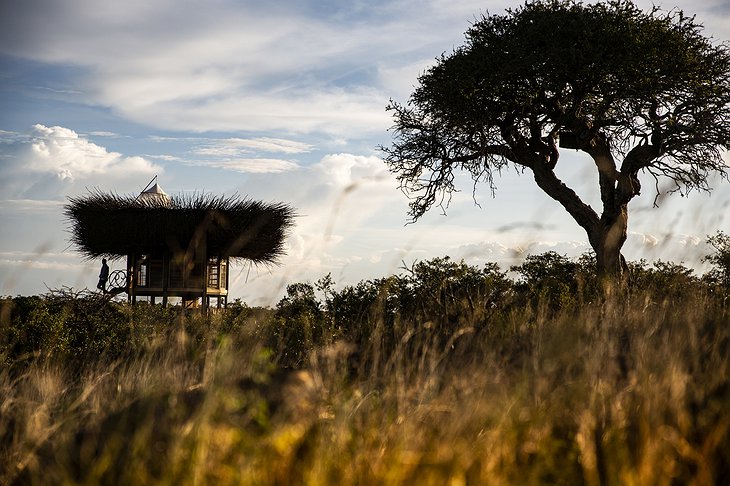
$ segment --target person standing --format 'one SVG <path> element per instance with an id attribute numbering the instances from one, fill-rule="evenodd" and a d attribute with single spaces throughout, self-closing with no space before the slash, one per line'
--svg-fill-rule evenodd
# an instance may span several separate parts
<path id="1" fill-rule="evenodd" d="M 103 292 L 106 292 L 105 286 L 109 276 L 109 267 L 106 259 L 102 259 L 102 265 L 99 276 L 99 281 L 97 285 L 97 289 L 99 289 Z"/>

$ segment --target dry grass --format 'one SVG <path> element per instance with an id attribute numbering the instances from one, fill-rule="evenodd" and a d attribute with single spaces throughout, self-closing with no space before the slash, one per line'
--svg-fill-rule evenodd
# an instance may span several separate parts
<path id="1" fill-rule="evenodd" d="M 367 360 L 375 365 L 353 372 L 353 349 L 342 341 L 313 355 L 306 370 L 286 372 L 272 367 L 270 358 L 252 337 L 247 347 L 234 347 L 226 340 L 197 360 L 186 355 L 184 332 L 174 333 L 151 352 L 133 360 L 89 369 L 84 376 L 69 377 L 65 369 L 38 363 L 17 377 L 0 371 L 0 483 L 39 484 L 386 484 L 390 485 L 497 484 L 728 484 L 730 469 L 730 331 L 728 307 L 699 295 L 678 302 L 638 298 L 583 305 L 579 310 L 549 318 L 529 310 L 515 311 L 504 320 L 502 333 L 463 328 L 445 346 L 430 338 L 427 329 L 415 327 L 404 334 L 396 353 Z"/>
<path id="2" fill-rule="evenodd" d="M 149 200 L 133 195 L 119 195 L 94 189 L 84 196 L 70 198 L 64 210 L 73 243 L 81 254 L 90 259 L 105 257 L 116 259 L 132 254 L 159 252 L 166 250 L 177 252 L 200 246 L 204 240 L 204 246 L 209 255 L 245 259 L 257 264 L 275 264 L 284 253 L 284 240 L 293 222 L 295 215 L 294 209 L 283 203 L 265 203 L 244 198 L 237 195 L 227 197 L 201 194 L 186 196 L 174 196 L 166 200 L 157 199 Z"/>

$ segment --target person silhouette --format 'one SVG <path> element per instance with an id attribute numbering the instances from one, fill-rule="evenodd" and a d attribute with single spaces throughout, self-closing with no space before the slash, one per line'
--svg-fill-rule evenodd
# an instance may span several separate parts
<path id="1" fill-rule="evenodd" d="M 99 289 L 103 292 L 106 292 L 106 288 L 105 288 L 107 280 L 109 276 L 109 268 L 107 264 L 107 260 L 102 258 L 102 264 L 99 276 L 99 281 L 97 285 L 97 289 Z"/>

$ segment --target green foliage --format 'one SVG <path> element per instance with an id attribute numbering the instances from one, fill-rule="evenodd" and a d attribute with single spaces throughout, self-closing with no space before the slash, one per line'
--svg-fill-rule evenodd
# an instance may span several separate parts
<path id="1" fill-rule="evenodd" d="M 62 323 L 61 316 L 53 315 L 46 300 L 37 296 L 26 297 L 6 298 L 2 300 L 1 326 L 2 344 L 2 357 L 6 365 L 31 358 L 42 349 L 54 349 L 63 348 Z"/>
<path id="2" fill-rule="evenodd" d="M 652 267 L 648 267 L 645 260 L 630 264 L 630 273 L 631 285 L 635 288 L 642 289 L 662 299 L 680 299 L 688 293 L 702 291 L 701 280 L 694 275 L 694 271 L 683 265 L 659 260 L 653 263 Z"/>
<path id="3" fill-rule="evenodd" d="M 304 365 L 308 356 L 315 348 L 332 342 L 334 337 L 325 320 L 320 301 L 316 298 L 314 286 L 307 283 L 296 283 L 287 286 L 287 294 L 277 305 L 273 327 L 270 338 L 270 345 L 279 351 L 278 355 L 282 366 L 291 367 L 300 367 Z"/>
<path id="4" fill-rule="evenodd" d="M 706 279 L 709 282 L 724 287 L 725 292 L 730 292 L 730 236 L 722 231 L 718 231 L 714 236 L 708 236 L 707 241 L 713 249 L 712 253 L 704 257 L 703 261 L 711 263 L 713 266 L 712 270 L 707 274 Z"/>
<path id="5" fill-rule="evenodd" d="M 161 341 L 182 333 L 185 337 L 185 354 L 191 358 L 205 354 L 210 346 L 217 346 L 227 339 L 239 345 L 249 344 L 252 337 L 262 334 L 261 327 L 271 320 L 272 310 L 253 308 L 234 302 L 228 309 L 204 318 L 198 310 L 186 310 L 179 307 L 166 307 L 140 302 L 133 306 L 126 303 L 112 301 L 94 292 L 59 289 L 42 296 L 4 298 L 0 300 L 0 362 L 18 372 L 37 361 L 61 363 L 80 372 L 88 365 L 101 361 L 109 363 L 148 353 Z"/>
<path id="6" fill-rule="evenodd" d="M 591 254 L 585 254 L 576 260 L 570 259 L 553 251 L 537 255 L 528 255 L 522 264 L 510 267 L 510 270 L 518 274 L 519 278 L 515 285 L 516 290 L 535 308 L 542 304 L 553 311 L 560 309 L 572 309 L 585 302 L 598 297 L 599 282 L 596 276 L 595 257 Z"/>
<path id="7" fill-rule="evenodd" d="M 265 339 L 281 366 L 300 367 L 307 365 L 309 356 L 319 348 L 329 346 L 339 340 L 351 343 L 359 350 L 378 350 L 377 355 L 382 358 L 392 355 L 402 342 L 405 336 L 414 335 L 441 343 L 450 340 L 455 333 L 466 328 L 476 330 L 491 327 L 512 303 L 512 284 L 495 264 L 488 264 L 480 269 L 445 257 L 414 263 L 404 274 L 366 281 L 337 290 L 329 274 L 315 284 L 301 283 L 287 286 L 287 294 L 277 305 L 274 322 L 265 334 Z M 374 353 L 358 353 L 362 356 L 372 357 Z"/>
<path id="8" fill-rule="evenodd" d="M 467 326 L 485 327 L 498 309 L 504 309 L 511 301 L 511 283 L 495 263 L 489 263 L 480 269 L 466 264 L 462 261 L 457 263 L 446 257 L 416 263 L 409 270 L 408 287 L 403 297 L 407 303 L 404 307 L 404 314 L 412 316 L 414 322 L 424 322 L 433 321 L 438 329 L 443 329 L 445 335 L 450 335 L 458 329 Z"/>
<path id="9" fill-rule="evenodd" d="M 664 175 L 685 189 L 706 188 L 709 171 L 727 172 L 727 165 L 722 158 L 722 148 L 730 148 L 730 49 L 703 36 L 702 26 L 678 10 L 644 12 L 630 1 L 618 0 L 591 4 L 557 0 L 535 0 L 501 15 L 489 15 L 477 20 L 466 33 L 466 44 L 439 58 L 436 65 L 423 74 L 407 105 L 391 102 L 388 108 L 395 116 L 393 148 L 384 148 L 391 170 L 397 173 L 404 189 L 415 194 L 410 213 L 416 220 L 434 204 L 441 205 L 455 189 L 453 171 L 469 171 L 475 182 L 486 181 L 494 188 L 493 173 L 511 162 L 533 170 L 536 176 L 558 163 L 558 137 L 592 156 L 608 154 L 607 149 L 624 156 L 621 175 L 634 178 L 639 170 L 648 170 L 655 176 Z M 550 195 L 549 178 L 542 178 L 537 184 Z M 558 200 L 563 204 L 574 196 L 566 194 Z M 565 207 L 572 214 L 579 210 Z"/>
<path id="10" fill-rule="evenodd" d="M 387 108 L 394 116 L 392 147 L 383 147 L 386 162 L 399 181 L 402 191 L 411 198 L 409 215 L 416 221 L 434 206 L 445 208 L 456 189 L 457 172 L 468 173 L 475 184 L 488 183 L 493 193 L 496 189 L 495 176 L 511 164 L 520 172 L 529 172 L 539 188 L 562 206 L 586 233 L 601 274 L 618 277 L 625 271 L 620 250 L 626 238 L 629 202 L 641 193 L 641 173 L 669 182 L 674 191 L 709 190 L 710 175 L 727 178 L 730 167 L 723 154 L 730 148 L 730 46 L 703 36 L 701 25 L 678 9 L 643 11 L 630 0 L 613 0 L 589 4 L 573 0 L 532 0 L 503 14 L 488 15 L 476 20 L 466 33 L 466 44 L 438 58 L 435 65 L 418 78 L 418 85 L 405 105 L 392 100 Z M 563 150 L 579 150 L 592 161 L 597 173 L 594 195 L 600 196 L 601 210 L 597 211 L 561 180 L 556 171 Z"/>
<path id="11" fill-rule="evenodd" d="M 461 342 L 453 336 L 471 335 L 497 340 L 510 335 L 516 349 L 532 346 L 513 333 L 513 314 L 529 310 L 533 315 L 524 325 L 546 316 L 579 311 L 587 304 L 605 300 L 605 288 L 596 274 L 595 258 L 588 253 L 575 260 L 553 252 L 527 256 L 521 264 L 510 268 L 517 280 L 513 281 L 493 263 L 477 267 L 443 257 L 414 263 L 400 274 L 337 288 L 329 274 L 315 283 L 295 283 L 288 286 L 286 295 L 274 309 L 252 308 L 237 300 L 229 304 L 228 308 L 205 317 L 196 311 L 138 303 L 134 306 L 105 299 L 94 293 L 75 292 L 65 289 L 44 296 L 3 298 L 0 316 L 0 357 L 7 366 L 20 369 L 40 359 L 63 363 L 77 369 L 100 359 L 108 362 L 148 353 L 159 341 L 185 335 L 184 354 L 193 360 L 226 343 L 245 348 L 260 344 L 268 348 L 276 365 L 287 368 L 306 368 L 317 353 L 342 341 L 354 347 L 353 367 L 372 367 L 368 360 L 376 357 L 383 363 L 398 353 L 409 353 L 409 359 L 418 359 L 425 340 L 436 348 Z M 644 261 L 629 263 L 630 280 L 618 293 L 631 302 L 636 295 L 650 295 L 658 302 L 680 299 L 688 293 L 707 293 L 721 298 L 728 293 L 721 291 L 726 274 L 723 266 L 727 237 L 720 233 L 710 241 L 717 250 L 708 260 L 716 267 L 701 279 L 683 265 L 659 261 L 650 266 Z"/>
<path id="12" fill-rule="evenodd" d="M 375 346 L 384 349 L 392 349 L 402 330 L 400 324 L 400 309 L 402 297 L 406 294 L 405 288 L 407 283 L 403 278 L 396 276 L 386 278 L 362 281 L 353 286 L 347 286 L 339 291 L 332 290 L 330 284 L 326 306 L 328 317 L 343 338 L 355 343 L 357 347 Z"/>
<path id="13" fill-rule="evenodd" d="M 521 282 L 513 284 L 491 264 L 479 269 L 447 258 L 414 263 L 399 276 L 365 282 L 337 291 L 329 275 L 314 284 L 293 284 L 276 309 L 266 312 L 234 302 L 228 312 L 207 316 L 158 306 L 117 304 L 139 350 L 113 362 L 91 356 L 80 374 L 71 362 L 33 360 L 17 374 L 0 366 L 0 484 L 307 484 L 724 484 L 730 475 L 730 331 L 727 306 L 679 264 L 633 265 L 646 289 L 634 288 L 538 314 L 519 300 L 531 287 L 548 290 L 593 264 L 588 257 L 575 262 L 554 253 L 528 258 L 520 268 Z M 264 350 L 259 338 L 289 325 L 288 318 L 302 337 L 300 370 L 283 370 L 279 349 Z M 61 328 L 69 317 L 51 306 L 52 297 L 4 299 L 16 309 L 2 312 L 4 327 L 21 312 L 44 326 L 58 320 Z M 354 348 L 363 367 L 347 367 Z M 307 321 L 321 324 L 320 332 L 300 328 Z M 667 287 L 683 292 L 665 299 Z M 394 341 L 380 338 L 387 329 Z M 360 327 L 347 323 L 351 315 Z"/>
<path id="14" fill-rule="evenodd" d="M 100 358 L 113 359 L 120 356 L 129 348 L 130 330 L 122 310 L 118 304 L 109 301 L 95 293 L 87 292 L 74 292 L 68 289 L 53 291 L 42 297 L 19 297 L 12 299 L 4 299 L 1 325 L 3 332 L 1 354 L 7 362 L 14 365 L 26 359 L 44 358 L 56 359 L 66 362 L 82 363 L 96 360 Z"/>

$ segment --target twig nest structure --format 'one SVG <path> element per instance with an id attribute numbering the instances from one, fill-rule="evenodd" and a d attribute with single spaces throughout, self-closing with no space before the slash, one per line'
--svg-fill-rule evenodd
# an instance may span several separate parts
<path id="1" fill-rule="evenodd" d="M 87 259 L 105 258 L 116 259 L 135 253 L 152 253 L 160 251 L 185 252 L 204 245 L 208 254 L 224 258 L 245 259 L 257 264 L 275 264 L 284 253 L 284 241 L 294 219 L 293 208 L 283 203 L 268 204 L 235 196 L 228 197 L 207 195 L 169 196 L 159 188 L 159 192 L 145 192 L 138 196 L 125 196 L 94 190 L 84 197 L 70 197 L 64 213 L 70 222 L 71 241 Z"/>
<path id="2" fill-rule="evenodd" d="M 111 260 L 127 257 L 127 292 L 133 301 L 138 296 L 162 296 L 165 304 L 168 296 L 179 296 L 190 301 L 202 297 L 204 307 L 209 296 L 227 297 L 229 259 L 249 261 L 257 265 L 276 265 L 284 252 L 284 242 L 295 216 L 293 208 L 285 203 L 264 203 L 235 195 L 230 197 L 209 195 L 170 196 L 156 184 L 135 197 L 93 190 L 84 196 L 70 197 L 64 212 L 70 224 L 71 241 L 86 259 L 107 258 Z"/>

